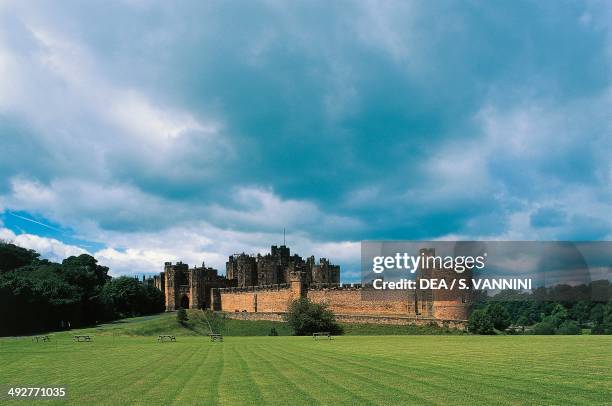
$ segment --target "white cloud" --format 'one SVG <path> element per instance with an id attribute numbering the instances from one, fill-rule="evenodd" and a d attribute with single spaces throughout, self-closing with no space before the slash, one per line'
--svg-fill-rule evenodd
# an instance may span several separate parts
<path id="1" fill-rule="evenodd" d="M 0 239 L 2 240 L 9 241 L 19 246 L 37 251 L 42 257 L 55 262 L 60 262 L 64 259 L 70 256 L 77 256 L 88 252 L 80 247 L 72 245 L 66 244 L 58 240 L 52 238 L 42 237 L 31 234 L 17 234 L 6 228 L 0 228 Z"/>
<path id="2" fill-rule="evenodd" d="M 216 205 L 212 205 L 209 210 L 211 217 L 219 220 L 223 220 L 231 224 L 268 229 L 274 229 L 291 228 L 298 229 L 306 225 L 316 225 L 321 228 L 342 226 L 346 229 L 358 229 L 361 225 L 359 221 L 348 217 L 332 215 L 324 213 L 312 202 L 290 199 L 283 199 L 278 196 L 270 189 L 264 189 L 256 187 L 238 187 L 233 195 L 233 201 L 237 207 L 233 208 Z"/>

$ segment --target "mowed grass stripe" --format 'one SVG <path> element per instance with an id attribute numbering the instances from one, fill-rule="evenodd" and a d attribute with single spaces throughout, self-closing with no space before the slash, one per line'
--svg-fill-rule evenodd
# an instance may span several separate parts
<path id="1" fill-rule="evenodd" d="M 165 404 L 174 401 L 184 386 L 194 375 L 200 366 L 203 360 L 206 356 L 206 353 L 211 347 L 205 343 L 197 344 L 188 342 L 183 344 L 186 348 L 185 353 L 189 355 L 185 360 L 171 369 L 166 371 L 166 375 L 158 382 L 150 382 L 150 388 L 142 397 L 143 403 L 152 403 L 161 401 Z"/>
<path id="2" fill-rule="evenodd" d="M 449 401 L 467 400 L 485 402 L 498 401 L 495 397 L 474 390 L 474 386 L 465 386 L 465 378 L 448 367 L 438 368 L 432 365 L 426 365 L 422 367 L 416 367 L 414 358 L 405 359 L 389 362 L 377 357 L 366 355 L 353 355 L 349 358 L 337 355 L 332 351 L 327 349 L 318 354 L 313 352 L 310 356 L 325 363 L 325 357 L 351 366 L 353 371 L 368 376 L 379 376 L 382 381 L 387 382 L 395 376 L 400 381 L 406 382 L 411 391 L 416 392 L 430 401 L 437 403 Z M 502 391 L 508 389 L 507 386 L 495 384 Z M 517 398 L 521 399 L 521 394 L 515 394 Z M 532 393 L 526 391 L 523 395 Z M 452 391 L 447 390 L 452 387 Z M 378 375 L 373 374 L 375 371 Z"/>
<path id="3" fill-rule="evenodd" d="M 460 363 L 452 360 L 434 361 L 438 357 L 430 352 L 426 360 L 419 354 L 408 361 L 411 366 L 406 373 L 415 376 L 414 372 L 420 372 L 424 375 L 429 377 L 437 375 L 442 377 L 440 385 L 442 387 L 450 383 L 454 385 L 455 390 L 459 389 L 466 379 L 480 383 L 487 386 L 487 393 L 492 388 L 502 391 L 506 390 L 509 398 L 515 398 L 518 402 L 526 396 L 537 396 L 541 399 L 553 399 L 558 398 L 554 392 L 562 390 L 565 396 L 572 394 L 576 401 L 600 401 L 602 396 L 584 389 L 582 385 L 576 384 L 566 385 L 562 387 L 550 379 L 540 381 L 549 377 L 545 375 L 538 375 L 534 377 L 525 377 L 515 373 L 516 369 L 505 367 L 492 367 L 483 361 L 478 369 L 478 360 L 462 355 L 460 347 L 454 353 L 454 357 L 463 359 Z M 405 369 L 406 359 L 384 358 L 374 362 L 369 355 L 352 355 L 352 359 L 361 359 L 368 364 L 380 364 L 387 365 L 394 369 Z M 504 348 L 500 348 L 500 352 L 488 354 L 491 357 L 495 357 L 504 352 Z M 499 374 L 485 371 L 500 371 L 509 371 L 509 374 Z M 543 386 L 551 386 L 553 393 L 547 390 L 542 392 Z M 464 389 L 475 395 L 472 386 Z M 539 380 L 536 386 L 534 379 Z M 471 362 L 465 362 L 467 358 Z M 575 379 L 579 378 L 575 373 Z"/>
<path id="4" fill-rule="evenodd" d="M 433 403 L 414 391 L 406 390 L 409 386 L 402 381 L 397 387 L 389 384 L 388 379 L 376 379 L 369 369 L 362 371 L 357 371 L 353 368 L 348 368 L 349 364 L 343 361 L 332 363 L 329 358 L 320 355 L 315 352 L 308 352 L 301 347 L 302 351 L 288 352 L 278 348 L 273 349 L 281 354 L 289 356 L 299 354 L 299 356 L 296 361 L 302 363 L 312 363 L 314 368 L 321 368 L 330 369 L 330 376 L 341 381 L 346 383 L 347 387 L 353 388 L 350 394 L 353 398 L 365 397 L 374 403 L 379 403 L 393 400 L 396 402 L 414 402 L 418 401 L 421 404 L 431 404 Z"/>
<path id="5" fill-rule="evenodd" d="M 308 353 L 306 358 L 317 364 L 336 365 L 342 365 L 342 367 L 334 367 L 343 375 L 353 377 L 354 380 L 365 384 L 364 390 L 374 390 L 379 399 L 416 402 L 420 404 L 438 404 L 440 399 L 440 391 L 446 392 L 448 385 L 439 385 L 432 383 L 429 377 L 412 374 L 400 374 L 396 371 L 377 368 L 378 360 L 373 357 L 368 359 L 368 363 L 360 363 L 341 355 L 336 357 L 333 352 L 328 351 L 323 355 L 316 350 Z M 464 393 L 468 399 L 474 398 L 473 393 Z M 490 399 L 480 397 L 481 401 Z M 309 351 L 304 348 L 304 352 Z"/>
<path id="6" fill-rule="evenodd" d="M 511 394 L 540 394 L 540 397 L 555 398 L 554 391 L 563 390 L 564 396 L 573 395 L 576 401 L 599 401 L 602 397 L 585 389 L 583 381 L 593 381 L 593 375 L 583 373 L 589 371 L 570 361 L 565 364 L 563 369 L 548 368 L 547 372 L 534 371 L 533 361 L 528 358 L 526 363 L 524 358 L 522 364 L 514 368 L 507 362 L 493 362 L 497 358 L 507 357 L 507 349 L 502 347 L 498 352 L 481 352 L 477 359 L 472 352 L 463 353 L 459 349 L 453 353 L 452 358 L 441 359 L 440 355 L 432 355 L 430 360 L 415 359 L 414 364 L 421 364 L 424 369 L 438 372 L 452 370 L 459 376 L 470 377 L 478 381 L 499 389 L 507 388 Z M 537 365 L 548 365 L 548 357 L 542 359 Z M 569 377 L 569 381 L 560 381 L 561 376 Z M 462 359 L 471 359 L 470 363 L 461 362 Z M 389 361 L 394 365 L 398 361 L 394 359 Z M 575 370 L 581 370 L 582 374 L 576 374 Z M 580 364 L 584 361 L 577 360 Z M 568 368 L 568 364 L 573 366 Z M 521 373 L 517 374 L 518 369 Z"/>
<path id="7" fill-rule="evenodd" d="M 189 376 L 183 384 L 180 390 L 173 399 L 173 404 L 180 404 L 202 402 L 206 404 L 212 404 L 218 402 L 218 384 L 220 372 L 223 367 L 222 355 L 219 353 L 218 349 L 208 345 L 205 350 L 205 354 L 199 356 L 197 369 Z"/>
<path id="8" fill-rule="evenodd" d="M 252 377 L 252 372 L 247 365 L 244 359 L 240 353 L 238 342 L 226 342 L 222 343 L 215 343 L 220 351 L 222 351 L 224 358 L 223 368 L 219 388 L 219 393 L 222 400 L 221 404 L 235 405 L 238 404 L 256 404 L 261 403 L 262 399 L 261 393 L 256 383 Z"/>
<path id="9" fill-rule="evenodd" d="M 103 398 L 105 394 L 119 392 L 125 387 L 126 382 L 130 382 L 154 368 L 158 365 L 162 365 L 172 359 L 172 355 L 156 351 L 148 345 L 134 345 L 125 347 L 120 344 L 116 346 L 97 349 L 88 356 L 90 362 L 84 363 L 82 355 L 69 360 L 69 365 L 62 368 L 62 379 L 67 377 L 70 382 L 74 382 L 74 390 L 82 392 L 81 397 L 85 400 L 92 401 Z M 81 377 L 88 385 L 79 385 L 72 376 Z M 99 371 L 107 366 L 111 368 L 110 373 L 100 375 Z"/>
<path id="10" fill-rule="evenodd" d="M 151 346 L 145 345 L 124 347 L 119 345 L 114 348 L 108 348 L 91 357 L 91 362 L 86 369 L 82 369 L 78 372 L 79 368 L 85 366 L 80 359 L 74 360 L 75 373 L 79 373 L 86 379 L 87 386 L 76 386 L 75 390 L 82 392 L 81 398 L 88 401 L 97 401 L 109 399 L 109 394 L 120 393 L 125 390 L 126 385 L 132 382 L 138 377 L 145 375 L 159 365 L 163 365 L 172 360 L 174 355 L 156 351 Z M 105 374 L 99 374 L 100 369 L 110 371 Z"/>
<path id="11" fill-rule="evenodd" d="M 285 404 L 289 402 L 297 402 L 315 404 L 316 400 L 296 382 L 286 374 L 284 367 L 279 366 L 266 357 L 261 355 L 250 346 L 244 347 L 250 356 L 246 359 L 248 365 L 252 370 L 257 372 L 254 376 L 257 385 L 259 386 L 262 396 L 267 404 Z"/>
<path id="12" fill-rule="evenodd" d="M 132 376 L 132 379 L 124 381 L 120 389 L 113 393 L 110 399 L 113 402 L 120 402 L 127 398 L 142 401 L 147 393 L 151 391 L 155 386 L 159 386 L 180 368 L 193 354 L 196 351 L 192 345 L 181 345 L 178 343 L 172 343 L 168 345 L 164 345 L 164 362 L 158 365 L 154 365 L 148 370 L 139 375 Z"/>
<path id="13" fill-rule="evenodd" d="M 278 359 L 280 364 L 290 367 L 286 369 L 290 371 L 309 389 L 309 394 L 319 402 L 324 403 L 336 403 L 345 401 L 348 393 L 350 393 L 353 402 L 364 404 L 372 403 L 372 399 L 367 399 L 359 395 L 359 393 L 354 391 L 349 391 L 347 387 L 339 383 L 343 381 L 340 377 L 328 370 L 324 364 L 320 364 L 316 365 L 312 368 L 307 367 L 308 357 L 301 357 L 298 363 L 287 356 L 281 356 L 280 351 L 284 354 L 291 354 L 278 349 L 270 350 L 263 346 L 256 346 L 257 350 L 264 353 L 272 359 Z M 321 370 L 327 370 L 327 372 L 321 372 Z"/>

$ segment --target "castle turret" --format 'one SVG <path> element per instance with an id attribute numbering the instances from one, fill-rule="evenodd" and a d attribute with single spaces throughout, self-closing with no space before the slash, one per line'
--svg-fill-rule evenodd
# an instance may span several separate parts
<path id="1" fill-rule="evenodd" d="M 306 296 L 308 288 L 307 284 L 305 280 L 305 273 L 301 271 L 296 271 L 294 270 L 289 272 L 289 281 L 290 287 L 292 294 L 292 301 Z"/>

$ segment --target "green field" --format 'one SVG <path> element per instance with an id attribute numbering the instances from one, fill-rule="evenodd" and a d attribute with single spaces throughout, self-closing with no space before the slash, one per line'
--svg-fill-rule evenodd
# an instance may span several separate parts
<path id="1" fill-rule="evenodd" d="M 345 336 L 316 341 L 309 337 L 226 337 L 224 343 L 213 343 L 189 329 L 170 331 L 177 334 L 177 342 L 158 344 L 155 335 L 159 330 L 174 327 L 172 318 L 167 316 L 140 318 L 87 330 L 95 336 L 93 343 L 74 343 L 69 339 L 75 332 L 53 334 L 51 343 L 34 343 L 28 338 L 0 338 L 0 383 L 15 385 L 67 385 L 70 393 L 69 402 L 75 404 L 99 403 L 110 404 L 140 403 L 153 404 L 249 404 L 261 402 L 269 404 L 474 404 L 504 403 L 509 404 L 608 404 L 612 398 L 612 336 L 598 336 Z M 269 324 L 261 324 L 261 332 L 269 329 Z"/>

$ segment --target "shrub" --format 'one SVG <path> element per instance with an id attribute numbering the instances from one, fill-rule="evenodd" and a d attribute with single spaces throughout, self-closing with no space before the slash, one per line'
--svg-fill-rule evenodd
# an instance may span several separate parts
<path id="1" fill-rule="evenodd" d="M 606 330 L 603 324 L 597 323 L 597 325 L 596 323 L 592 329 L 591 327 L 590 334 L 593 335 L 601 335 L 606 334 Z"/>
<path id="2" fill-rule="evenodd" d="M 176 315 L 177 321 L 181 324 L 185 324 L 185 323 L 188 319 L 187 313 L 185 309 L 181 308 L 179 308 Z"/>
<path id="3" fill-rule="evenodd" d="M 313 303 L 306 298 L 302 298 L 292 302 L 289 307 L 285 319 L 294 331 L 294 335 L 309 335 L 318 332 L 329 332 L 334 335 L 342 334 L 342 327 L 336 322 L 334 314 L 328 309 L 326 305 Z"/>
<path id="4" fill-rule="evenodd" d="M 537 335 L 550 335 L 555 334 L 555 325 L 549 320 L 543 320 L 543 321 L 539 323 L 534 326 L 533 333 Z"/>
<path id="5" fill-rule="evenodd" d="M 275 327 L 272 327 L 270 331 L 269 336 L 278 336 L 278 333 Z"/>
<path id="6" fill-rule="evenodd" d="M 488 314 L 485 310 L 479 309 L 472 312 L 468 321 L 468 329 L 471 333 L 476 334 L 487 335 L 494 334 L 494 329 L 493 322 Z"/>
<path id="7" fill-rule="evenodd" d="M 571 320 L 567 320 L 562 323 L 557 330 L 557 334 L 566 335 L 577 335 L 581 334 L 581 330 L 577 323 Z"/>

